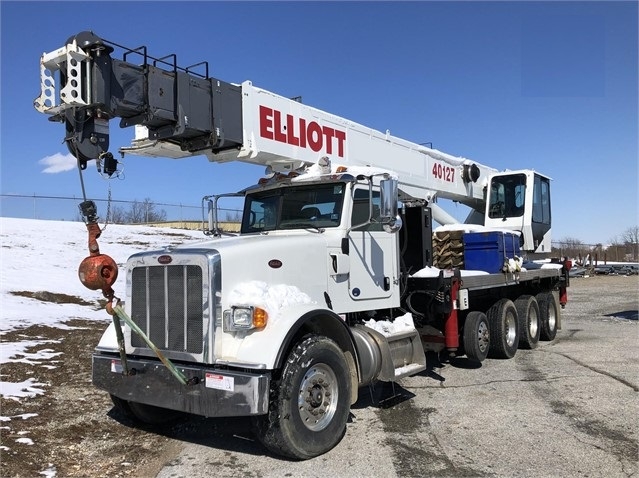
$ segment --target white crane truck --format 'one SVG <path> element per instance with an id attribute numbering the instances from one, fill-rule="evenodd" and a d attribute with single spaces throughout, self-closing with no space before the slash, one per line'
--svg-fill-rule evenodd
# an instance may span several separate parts
<path id="1" fill-rule="evenodd" d="M 519 347 L 535 348 L 539 340 L 553 340 L 560 325 L 560 310 L 566 303 L 569 263 L 539 259 L 550 254 L 550 178 L 531 170 L 500 171 L 383 133 L 253 86 L 249 80 L 236 85 L 210 77 L 206 61 L 183 69 L 173 55 L 154 59 L 144 47 L 129 49 L 102 39 L 91 32 L 81 32 L 41 59 L 41 94 L 34 102 L 35 109 L 66 125 L 66 144 L 77 159 L 81 178 L 88 161 L 94 160 L 109 177 L 117 171 L 118 162 L 109 151 L 109 120 L 119 116 L 121 127 L 135 126 L 136 139 L 120 153 L 176 158 L 204 155 L 212 162 L 241 161 L 266 166 L 266 176 L 235 195 L 245 198 L 239 235 L 225 234 L 217 220 L 219 195 L 203 199 L 203 226 L 208 237 L 199 243 L 134 254 L 126 264 L 126 293 L 123 307 L 111 288 L 118 269 L 110 258 L 99 253 L 96 207 L 87 197 L 80 206 L 89 231 L 90 255 L 80 267 L 78 274 L 87 287 L 104 291 L 113 320 L 93 353 L 93 384 L 109 393 L 116 407 L 137 421 L 158 423 L 185 412 L 209 417 L 251 416 L 257 438 L 272 452 L 296 459 L 307 459 L 329 451 L 344 437 L 349 411 L 361 387 L 380 381 L 392 382 L 426 369 L 426 351 L 482 362 L 486 357 L 512 358 Z M 471 212 L 464 224 L 459 224 L 436 203 L 440 197 L 468 205 Z M 111 58 L 116 49 L 125 51 L 122 60 Z"/>

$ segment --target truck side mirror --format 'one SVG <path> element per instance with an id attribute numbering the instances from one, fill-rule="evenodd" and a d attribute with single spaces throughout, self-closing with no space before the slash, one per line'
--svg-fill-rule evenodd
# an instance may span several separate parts
<path id="1" fill-rule="evenodd" d="M 207 207 L 207 214 L 208 224 L 203 223 L 203 231 L 205 235 L 217 235 L 218 229 L 217 206 L 216 201 L 212 198 L 208 197 L 204 197 L 202 201 L 202 208 Z"/>
<path id="2" fill-rule="evenodd" d="M 380 220 L 385 231 L 390 233 L 394 233 L 400 230 L 402 226 L 402 221 L 398 214 L 398 183 L 397 179 L 388 178 L 380 180 Z"/>

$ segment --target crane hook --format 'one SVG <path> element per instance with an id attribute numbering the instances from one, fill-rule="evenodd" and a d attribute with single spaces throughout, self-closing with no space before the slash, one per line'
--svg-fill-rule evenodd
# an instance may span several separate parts
<path id="1" fill-rule="evenodd" d="M 112 303 L 115 297 L 114 292 L 111 286 L 115 283 L 118 275 L 118 268 L 116 263 L 110 256 L 100 253 L 97 241 L 101 233 L 100 229 L 97 222 L 89 222 L 86 224 L 88 232 L 88 245 L 90 255 L 85 258 L 81 263 L 78 270 L 78 275 L 80 280 L 84 286 L 92 290 L 101 290 L 108 301 L 107 306 L 107 312 L 112 315 Z"/>

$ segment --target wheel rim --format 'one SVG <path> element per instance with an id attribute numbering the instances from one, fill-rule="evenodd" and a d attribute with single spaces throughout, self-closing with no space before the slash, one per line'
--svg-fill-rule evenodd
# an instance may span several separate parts
<path id="1" fill-rule="evenodd" d="M 539 325 L 539 320 L 537 312 L 534 308 L 531 308 L 529 318 L 529 331 L 530 337 L 536 337 L 538 331 Z"/>
<path id="2" fill-rule="evenodd" d="M 548 327 L 550 331 L 554 330 L 556 325 L 556 317 L 554 307 L 550 306 L 548 308 Z"/>
<path id="3" fill-rule="evenodd" d="M 336 411 L 339 395 L 339 389 L 336 376 L 331 368 L 327 365 L 322 363 L 318 363 L 309 368 L 306 372 L 300 385 L 298 399 L 298 408 L 302 422 L 309 429 L 313 431 L 320 431 L 327 427 L 330 423 Z"/>
<path id="4" fill-rule="evenodd" d="M 506 317 L 505 324 L 505 332 L 506 342 L 509 347 L 512 347 L 514 344 L 517 336 L 516 321 L 515 315 L 509 312 Z"/>
<path id="5" fill-rule="evenodd" d="M 477 340 L 478 346 L 481 352 L 485 353 L 488 348 L 490 344 L 490 338 L 488 325 L 485 321 L 481 321 L 478 325 L 478 335 Z"/>

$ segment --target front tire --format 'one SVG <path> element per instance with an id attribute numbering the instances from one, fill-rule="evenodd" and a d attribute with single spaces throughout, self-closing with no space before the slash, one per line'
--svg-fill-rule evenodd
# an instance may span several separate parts
<path id="1" fill-rule="evenodd" d="M 487 358 L 490 346 L 490 333 L 488 320 L 484 313 L 477 311 L 472 311 L 467 314 L 464 324 L 463 337 L 464 350 L 468 359 L 477 362 L 481 362 Z"/>
<path id="2" fill-rule="evenodd" d="M 520 340 L 519 344 L 521 348 L 533 349 L 537 347 L 540 335 L 540 312 L 538 303 L 535 297 L 528 295 L 523 295 L 514 302 L 517 312 L 519 323 Z"/>
<path id="3" fill-rule="evenodd" d="M 327 452 L 337 445 L 344 435 L 350 408 L 350 377 L 349 368 L 342 351 L 334 341 L 325 337 L 314 335 L 304 338 L 293 348 L 281 373 L 281 378 L 271 381 L 271 394 L 268 414 L 253 418 L 258 439 L 271 452 L 291 458 L 300 460 L 309 459 Z"/>
<path id="4" fill-rule="evenodd" d="M 514 303 L 510 300 L 504 298 L 495 303 L 487 312 L 490 329 L 490 345 L 489 356 L 495 358 L 509 359 L 515 357 L 519 342 L 519 332 L 517 312 Z"/>

